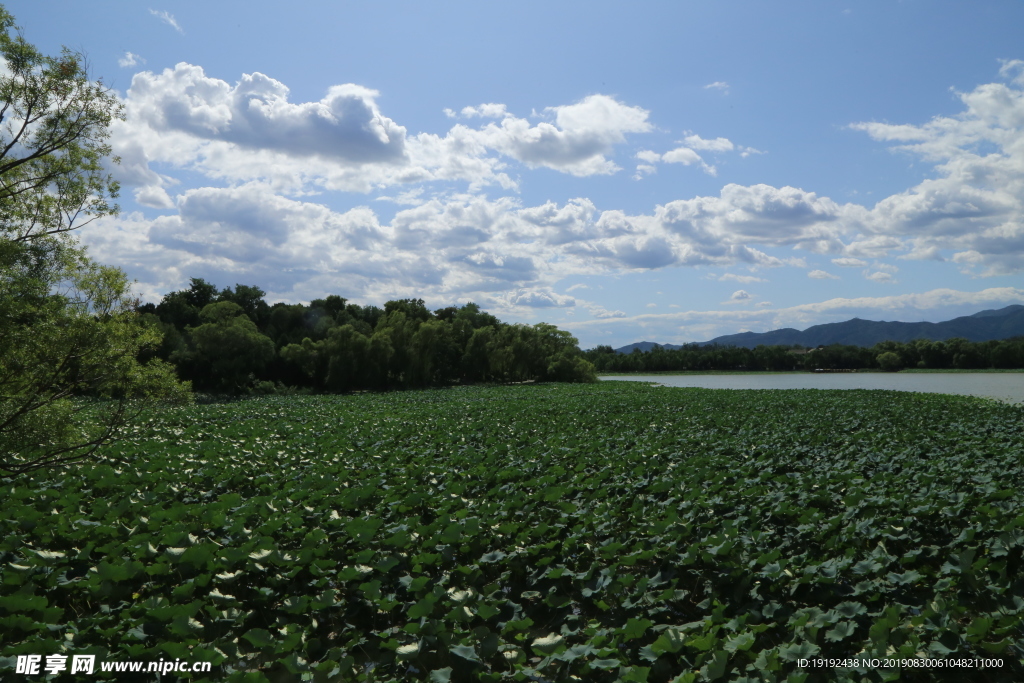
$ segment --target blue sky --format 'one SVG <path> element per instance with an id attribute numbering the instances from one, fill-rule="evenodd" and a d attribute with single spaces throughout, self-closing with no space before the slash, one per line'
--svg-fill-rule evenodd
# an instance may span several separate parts
<path id="1" fill-rule="evenodd" d="M 125 268 L 149 301 L 202 276 L 220 286 L 249 283 L 266 289 L 270 301 L 307 301 L 333 292 L 363 304 L 416 296 L 436 307 L 474 300 L 506 321 L 553 322 L 574 332 L 584 347 L 648 340 L 680 344 L 744 330 L 761 331 L 849 319 L 936 320 L 1024 301 L 1024 53 L 1020 37 L 1024 8 L 1019 2 L 929 2 L 505 3 L 169 2 L 159 3 L 8 2 L 27 39 L 51 54 L 64 45 L 87 53 L 93 72 L 123 98 L 127 119 L 113 130 L 122 214 L 87 226 L 79 234 L 98 260 Z"/>

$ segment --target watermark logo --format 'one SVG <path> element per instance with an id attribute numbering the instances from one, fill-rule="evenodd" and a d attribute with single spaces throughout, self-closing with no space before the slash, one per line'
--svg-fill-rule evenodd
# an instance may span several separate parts
<path id="1" fill-rule="evenodd" d="M 30 675 L 35 675 L 40 673 L 53 674 L 61 673 L 69 670 L 69 657 L 65 655 L 47 655 L 44 664 L 42 655 L 18 655 L 16 662 L 16 673 Z M 96 655 L 72 655 L 70 659 L 70 673 L 78 673 L 93 674 L 95 666 Z"/>
<path id="2" fill-rule="evenodd" d="M 31 676 L 43 674 L 54 675 L 68 671 L 73 674 L 92 674 L 97 671 L 96 655 L 47 655 L 29 654 L 27 655 L 18 655 L 15 664 L 15 673 Z M 101 661 L 98 668 L 99 672 L 152 672 L 162 674 L 211 672 L 212 662 L 193 662 L 183 661 L 179 658 L 173 661 L 163 660 L 146 662 L 138 661 Z"/>

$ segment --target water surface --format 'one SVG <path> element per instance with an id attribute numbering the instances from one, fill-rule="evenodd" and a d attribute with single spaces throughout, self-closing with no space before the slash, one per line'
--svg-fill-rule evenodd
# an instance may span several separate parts
<path id="1" fill-rule="evenodd" d="M 792 373 L 782 374 L 764 373 L 766 374 L 661 375 L 600 376 L 600 380 L 640 381 L 657 383 L 665 386 L 728 389 L 875 389 L 977 396 L 1024 404 L 1024 373 Z"/>

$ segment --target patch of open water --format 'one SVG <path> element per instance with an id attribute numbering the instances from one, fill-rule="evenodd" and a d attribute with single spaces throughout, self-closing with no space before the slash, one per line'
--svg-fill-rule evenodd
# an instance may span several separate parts
<path id="1" fill-rule="evenodd" d="M 766 373 L 762 374 L 680 375 L 652 375 L 600 376 L 601 380 L 635 381 L 652 382 L 666 386 L 729 389 L 875 389 L 977 396 L 991 398 L 1013 403 L 1024 404 L 1024 373 L 802 373 L 782 374 Z"/>

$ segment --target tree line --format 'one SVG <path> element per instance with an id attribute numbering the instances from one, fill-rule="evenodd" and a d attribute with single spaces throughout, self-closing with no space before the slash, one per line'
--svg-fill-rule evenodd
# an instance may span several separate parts
<path id="1" fill-rule="evenodd" d="M 287 392 L 297 390 L 328 392 L 417 388 L 479 382 L 511 383 L 529 381 L 587 382 L 596 380 L 594 366 L 585 359 L 574 336 L 548 323 L 530 325 L 505 323 L 471 303 L 430 311 L 421 299 L 392 300 L 381 306 L 355 304 L 336 294 L 304 304 L 266 303 L 263 289 L 245 284 L 221 289 L 203 279 L 193 278 L 188 289 L 167 293 L 158 304 L 142 304 L 137 309 L 143 322 L 163 336 L 160 344 L 145 353 L 174 365 L 181 379 L 189 380 L 197 391 L 226 394 Z"/>
<path id="2" fill-rule="evenodd" d="M 1024 369 L 1024 336 L 1009 339 L 980 342 L 972 342 L 962 338 L 934 341 L 922 339 L 909 342 L 884 341 L 870 347 L 836 344 L 810 349 L 801 346 L 763 345 L 750 349 L 744 347 L 689 344 L 677 349 L 667 349 L 658 345 L 646 353 L 637 349 L 628 354 L 620 354 L 609 346 L 600 346 L 584 352 L 583 356 L 600 372 L 704 371 L 711 370 L 877 370 L 894 371 L 905 369 Z"/>
<path id="3" fill-rule="evenodd" d="M 583 358 L 574 337 L 550 325 L 507 325 L 472 304 L 429 311 L 419 299 L 392 301 L 382 307 L 353 305 L 335 295 L 303 305 L 267 304 L 260 289 L 242 285 L 221 290 L 199 279 L 153 306 L 139 306 L 123 270 L 94 262 L 73 233 L 96 219 L 117 214 L 118 184 L 109 172 L 111 123 L 125 115 L 117 94 L 89 74 L 85 55 L 66 48 L 57 56 L 46 56 L 25 40 L 12 15 L 0 4 L 0 213 L 0 477 L 69 464 L 87 458 L 123 431 L 148 405 L 191 402 L 193 388 L 210 392 L 335 391 L 433 386 L 476 381 L 511 382 L 534 380 L 591 381 L 594 367 Z"/>

